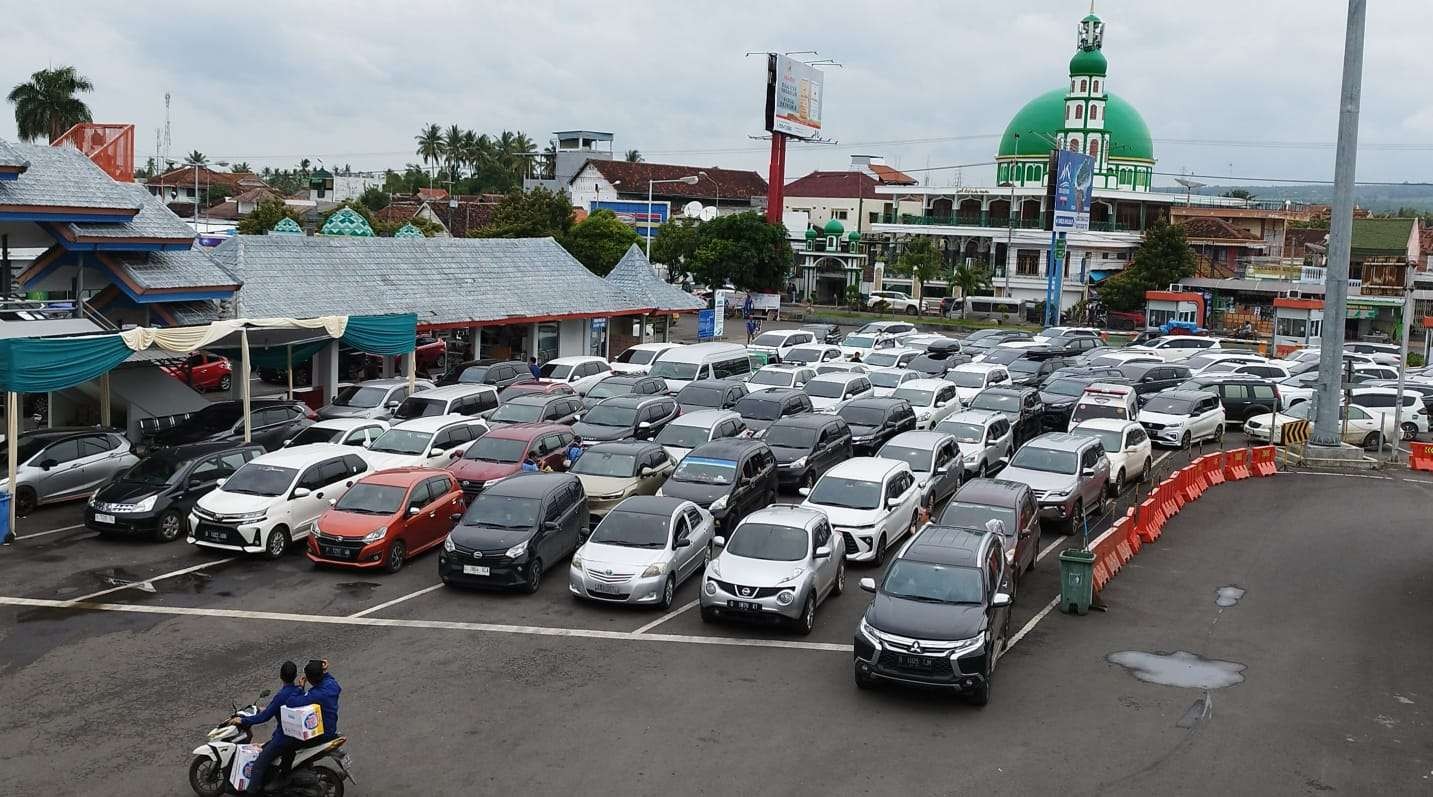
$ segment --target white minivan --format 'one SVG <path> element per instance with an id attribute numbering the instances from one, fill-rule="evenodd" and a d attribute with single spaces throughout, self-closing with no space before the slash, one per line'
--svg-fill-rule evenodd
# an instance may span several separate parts
<path id="1" fill-rule="evenodd" d="M 753 370 L 747 349 L 743 346 L 733 343 L 708 342 L 689 345 L 666 351 L 650 368 L 649 374 L 664 379 L 670 392 L 675 394 L 692 381 L 707 379 L 747 379 Z"/>
<path id="2" fill-rule="evenodd" d="M 1098 382 L 1087 386 L 1077 400 L 1072 410 L 1066 431 L 1073 431 L 1081 422 L 1097 418 L 1108 418 L 1126 421 L 1137 421 L 1139 414 L 1137 395 L 1133 386 Z"/>

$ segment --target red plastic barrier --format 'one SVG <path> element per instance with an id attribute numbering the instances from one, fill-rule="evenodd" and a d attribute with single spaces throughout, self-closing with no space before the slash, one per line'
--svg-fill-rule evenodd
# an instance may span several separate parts
<path id="1" fill-rule="evenodd" d="M 1198 486 L 1198 476 L 1200 468 L 1196 463 L 1192 463 L 1182 470 L 1183 493 L 1187 502 L 1191 502 L 1198 498 L 1202 492 Z"/>
<path id="2" fill-rule="evenodd" d="M 1124 520 L 1126 531 L 1126 535 L 1132 554 L 1137 554 L 1142 546 L 1142 541 L 1138 526 L 1138 507 L 1132 507 L 1127 510 Z"/>
<path id="3" fill-rule="evenodd" d="M 1193 473 L 1193 485 L 1196 497 L 1202 494 L 1209 489 L 1209 483 L 1207 477 L 1207 461 L 1210 455 L 1206 455 L 1197 459 L 1192 463 Z"/>
<path id="4" fill-rule="evenodd" d="M 1223 470 L 1224 470 L 1225 456 L 1223 452 L 1217 452 L 1212 454 L 1207 455 L 1203 458 L 1206 464 L 1205 477 L 1208 482 L 1211 486 L 1224 483 L 1226 481 Z"/>
<path id="5" fill-rule="evenodd" d="M 1277 471 L 1276 459 L 1277 453 L 1275 445 L 1252 448 L 1252 461 L 1254 473 L 1259 476 L 1273 476 Z"/>
<path id="6" fill-rule="evenodd" d="M 1251 474 L 1249 470 L 1249 450 L 1240 448 L 1226 452 L 1225 475 L 1228 480 L 1240 480 L 1250 478 Z"/>
<path id="7" fill-rule="evenodd" d="M 1410 444 L 1410 452 L 1409 465 L 1412 470 L 1433 471 L 1433 443 L 1419 443 L 1415 442 Z"/>
<path id="8" fill-rule="evenodd" d="M 1177 514 L 1182 507 L 1182 503 L 1179 499 L 1177 485 L 1173 476 L 1160 483 L 1160 493 L 1162 501 L 1162 508 L 1167 520 Z"/>
<path id="9" fill-rule="evenodd" d="M 1160 509 L 1156 494 L 1151 493 L 1150 497 L 1146 498 L 1137 509 L 1136 531 L 1143 543 L 1153 543 L 1160 536 L 1165 519 Z"/>

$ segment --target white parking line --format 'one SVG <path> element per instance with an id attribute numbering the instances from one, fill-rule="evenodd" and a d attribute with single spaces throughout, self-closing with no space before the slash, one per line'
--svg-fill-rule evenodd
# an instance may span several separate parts
<path id="1" fill-rule="evenodd" d="M 669 612 L 661 617 L 646 624 L 640 627 L 633 632 L 635 634 L 642 634 L 659 625 L 687 611 L 696 606 L 700 603 L 700 599 L 695 599 L 687 604 L 679 608 Z"/>
<path id="2" fill-rule="evenodd" d="M 1020 641 L 1042 620 L 1058 605 L 1060 597 L 1056 596 L 1038 613 L 1019 630 L 1006 644 L 997 659 L 1007 653 Z"/>
<path id="3" fill-rule="evenodd" d="M 367 609 L 349 615 L 350 618 L 355 618 L 364 617 L 395 605 L 445 587 L 446 585 L 440 582 L 431 586 L 397 598 Z"/>
<path id="4" fill-rule="evenodd" d="M 119 585 L 66 601 L 60 603 L 72 605 L 80 602 L 89 601 L 97 597 L 132 588 L 144 588 L 147 584 L 151 589 L 154 582 L 202 570 L 207 568 L 234 561 L 241 557 L 231 557 L 222 559 L 210 561 L 164 574 L 140 581 Z"/>
<path id="5" fill-rule="evenodd" d="M 1061 538 L 1055 540 L 1044 549 L 1038 553 L 1036 561 L 1042 560 L 1057 547 L 1063 544 L 1067 545 L 1070 544 L 1070 539 L 1066 538 Z"/>
<path id="6" fill-rule="evenodd" d="M 84 524 L 73 525 L 44 531 L 21 535 L 16 535 L 15 540 L 21 540 L 28 539 L 84 528 Z"/>
<path id="7" fill-rule="evenodd" d="M 1170 456 L 1172 452 L 1166 452 L 1154 460 L 1152 464 L 1152 468 L 1158 468 L 1161 463 Z"/>
<path id="8" fill-rule="evenodd" d="M 770 639 L 662 634 L 639 634 L 628 632 L 535 626 L 519 626 L 470 622 L 314 615 L 224 609 L 118 604 L 7 597 L 0 597 L 0 605 L 84 610 L 142 614 L 289 622 L 344 626 L 431 629 L 613 640 L 667 642 L 719 646 L 823 651 L 851 654 L 853 645 Z"/>

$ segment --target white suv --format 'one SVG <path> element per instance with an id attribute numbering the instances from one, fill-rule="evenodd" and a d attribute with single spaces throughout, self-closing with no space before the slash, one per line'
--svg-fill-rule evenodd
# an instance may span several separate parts
<path id="1" fill-rule="evenodd" d="M 1361 387 L 1350 390 L 1349 403 L 1363 408 L 1373 413 L 1379 413 L 1392 418 L 1396 413 L 1399 393 L 1397 387 Z M 1414 440 L 1418 434 L 1427 434 L 1430 428 L 1429 417 L 1424 411 L 1424 406 L 1422 394 L 1406 389 L 1402 396 L 1401 428 L 1400 433 L 1403 440 Z"/>
<path id="2" fill-rule="evenodd" d="M 1222 348 L 1220 341 L 1214 338 L 1196 336 L 1177 335 L 1157 338 L 1143 345 L 1126 347 L 1126 351 L 1139 351 L 1152 354 L 1167 362 L 1177 362 L 1187 359 L 1195 354 L 1205 350 Z"/>
<path id="3" fill-rule="evenodd" d="M 874 397 L 875 393 L 871 382 L 867 375 L 859 373 L 829 373 L 816 376 L 807 381 L 801 388 L 809 395 L 814 409 L 823 412 L 837 412 L 849 402 L 857 399 Z"/>
<path id="4" fill-rule="evenodd" d="M 883 563 L 890 545 L 915 530 L 922 493 L 908 464 L 902 461 L 870 457 L 857 457 L 840 463 L 828 470 L 812 489 L 800 488 L 806 498 L 801 507 L 824 512 L 833 527 L 845 536 L 847 560 Z"/>
<path id="5" fill-rule="evenodd" d="M 873 306 L 880 302 L 884 302 L 888 312 L 901 313 L 908 315 L 919 315 L 921 311 L 920 303 L 904 293 L 897 291 L 872 291 L 868 298 L 868 304 Z"/>
<path id="6" fill-rule="evenodd" d="M 946 418 L 962 409 L 962 404 L 955 385 L 945 379 L 919 378 L 904 382 L 892 392 L 893 397 L 908 400 L 916 416 L 916 429 L 931 429 Z"/>
<path id="7" fill-rule="evenodd" d="M 554 359 L 549 361 L 541 366 L 539 372 L 540 379 L 568 384 L 580 395 L 585 395 L 589 389 L 611 374 L 613 368 L 604 358 L 593 356 L 574 356 Z"/>
<path id="8" fill-rule="evenodd" d="M 1187 449 L 1194 442 L 1205 440 L 1223 442 L 1225 411 L 1216 394 L 1204 391 L 1167 390 L 1153 395 L 1139 412 L 1138 421 L 1146 430 L 1153 442 L 1167 446 Z"/>
<path id="9" fill-rule="evenodd" d="M 313 444 L 261 455 L 245 464 L 197 502 L 189 518 L 189 543 L 209 548 L 247 553 L 262 553 L 272 559 L 280 558 L 294 540 L 309 536 L 318 518 L 333 501 L 343 496 L 358 478 L 371 468 L 353 447 L 333 444 Z"/>
<path id="10" fill-rule="evenodd" d="M 488 431 L 488 424 L 482 420 L 454 415 L 415 419 L 394 425 L 370 444 L 364 457 L 377 469 L 404 467 L 422 467 L 443 468 L 462 456 L 469 446 Z"/>
<path id="11" fill-rule="evenodd" d="M 1092 418 L 1078 424 L 1070 430 L 1071 434 L 1093 436 L 1102 441 L 1106 457 L 1110 464 L 1109 493 L 1117 498 L 1123 491 L 1126 484 L 1137 478 L 1140 482 L 1147 483 L 1151 477 L 1153 456 L 1151 443 L 1144 429 L 1138 422 L 1109 418 Z"/>

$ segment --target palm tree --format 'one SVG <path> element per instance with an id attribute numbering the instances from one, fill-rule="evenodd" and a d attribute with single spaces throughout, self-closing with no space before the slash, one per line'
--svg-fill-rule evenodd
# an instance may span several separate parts
<path id="1" fill-rule="evenodd" d="M 251 172 L 251 166 L 246 162 L 237 162 L 232 165 L 230 171 L 233 173 L 247 173 Z"/>
<path id="2" fill-rule="evenodd" d="M 420 156 L 425 167 L 431 162 L 436 163 L 441 159 L 443 142 L 441 128 L 435 123 L 428 123 L 415 138 L 417 145 L 416 153 Z"/>
<path id="3" fill-rule="evenodd" d="M 482 143 L 486 136 L 481 136 L 473 130 L 465 130 L 462 137 L 460 148 L 460 157 L 462 163 L 470 173 L 476 173 L 478 165 L 483 155 Z"/>
<path id="4" fill-rule="evenodd" d="M 8 100 L 15 105 L 15 119 L 19 138 L 24 141 L 34 141 L 44 134 L 51 143 L 75 124 L 93 120 L 88 106 L 73 95 L 93 91 L 93 85 L 87 78 L 78 74 L 74 67 L 66 66 L 55 69 L 45 69 L 34 72 L 29 82 L 16 85 L 8 95 Z"/>
<path id="5" fill-rule="evenodd" d="M 299 173 L 304 176 L 307 176 L 310 170 L 311 162 L 309 158 L 302 158 L 299 164 Z"/>
<path id="6" fill-rule="evenodd" d="M 443 138 L 443 154 L 446 162 L 449 179 L 454 179 L 462 152 L 464 132 L 458 125 L 454 124 L 448 127 Z"/>
<path id="7" fill-rule="evenodd" d="M 952 272 L 950 284 L 960 289 L 962 300 L 966 297 L 977 291 L 989 288 L 991 284 L 990 275 L 983 266 L 968 264 L 958 265 Z M 961 301 L 961 317 L 965 318 L 965 307 L 966 303 Z"/>
<path id="8" fill-rule="evenodd" d="M 198 150 L 194 150 L 185 157 L 185 164 L 195 166 L 203 166 L 207 164 L 207 156 Z"/>
<path id="9" fill-rule="evenodd" d="M 625 155 L 625 161 L 634 163 L 643 161 L 643 157 L 639 150 L 635 149 L 629 149 Z"/>

